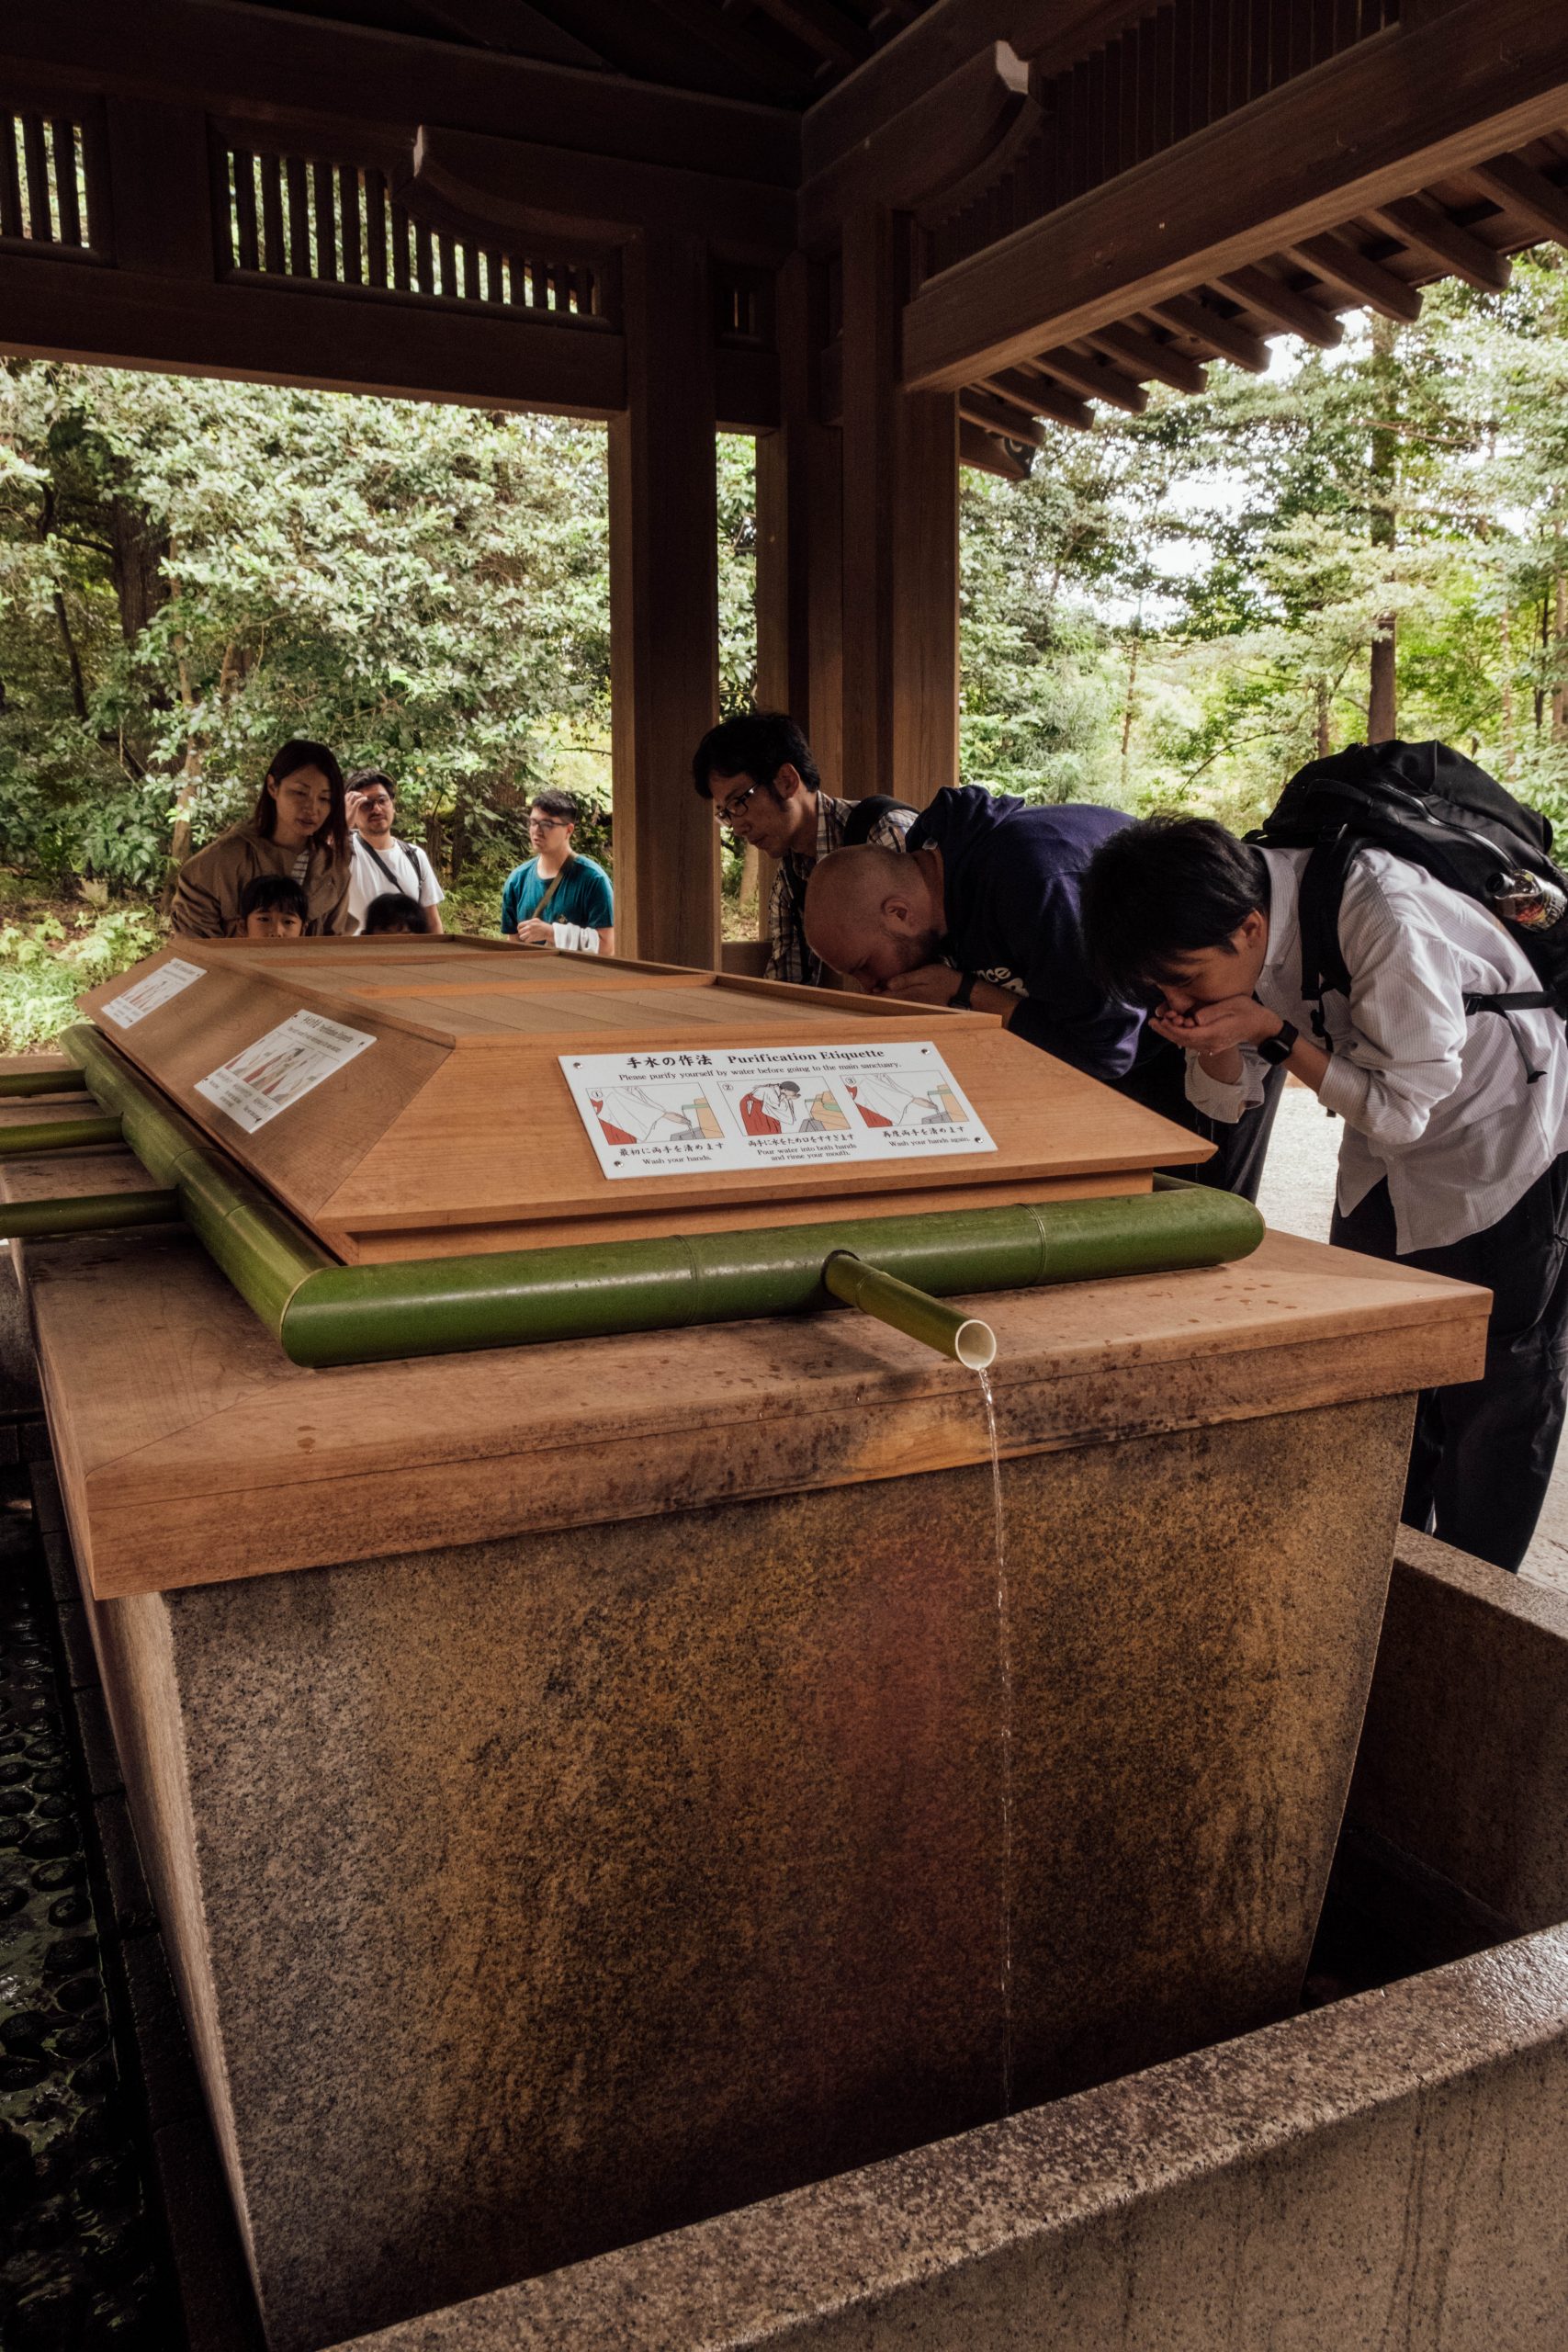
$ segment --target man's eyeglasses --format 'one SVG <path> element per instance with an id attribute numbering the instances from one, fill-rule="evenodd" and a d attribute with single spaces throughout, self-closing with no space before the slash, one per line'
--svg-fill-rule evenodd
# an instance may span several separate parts
<path id="1" fill-rule="evenodd" d="M 715 803 L 716 818 L 720 826 L 727 830 L 733 830 L 754 796 L 765 787 L 759 782 L 754 782 L 742 791 L 723 801 Z"/>
<path id="2" fill-rule="evenodd" d="M 547 831 L 565 828 L 567 820 L 560 820 L 546 816 L 530 815 L 527 820 L 529 831 Z"/>

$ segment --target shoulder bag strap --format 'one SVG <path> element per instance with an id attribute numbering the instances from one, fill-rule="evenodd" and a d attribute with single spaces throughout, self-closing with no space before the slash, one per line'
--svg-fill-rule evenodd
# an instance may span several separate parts
<path id="1" fill-rule="evenodd" d="M 546 919 L 547 910 L 565 878 L 576 854 L 569 851 L 560 869 L 550 884 L 530 919 L 542 921 Z"/>

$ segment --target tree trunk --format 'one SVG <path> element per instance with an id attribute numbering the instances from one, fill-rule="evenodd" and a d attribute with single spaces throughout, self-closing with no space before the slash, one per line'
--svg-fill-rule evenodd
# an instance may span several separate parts
<path id="1" fill-rule="evenodd" d="M 1568 733 L 1568 682 L 1563 675 L 1568 656 L 1568 582 L 1563 571 L 1562 525 L 1560 519 L 1553 523 L 1553 681 L 1551 694 L 1551 740 L 1561 742 Z"/>
<path id="2" fill-rule="evenodd" d="M 1372 429 L 1371 452 L 1370 536 L 1374 548 L 1386 551 L 1385 572 L 1393 572 L 1392 554 L 1396 545 L 1399 450 L 1396 355 L 1399 329 L 1394 322 L 1377 315 L 1372 321 L 1373 387 L 1377 414 Z M 1376 618 L 1371 650 L 1367 732 L 1369 741 L 1387 741 L 1397 735 L 1397 612 L 1386 611 Z"/>
<path id="3" fill-rule="evenodd" d="M 168 600 L 170 588 L 162 568 L 170 549 L 167 537 L 159 531 L 144 507 L 118 493 L 109 500 L 108 514 L 112 571 L 122 636 L 130 645 Z"/>
<path id="4" fill-rule="evenodd" d="M 53 593 L 52 602 L 69 672 L 73 712 L 78 720 L 85 723 L 89 716 L 82 666 L 70 623 L 64 594 L 57 588 Z"/>
<path id="5" fill-rule="evenodd" d="M 1500 614 L 1501 720 L 1505 780 L 1512 784 L 1517 776 L 1517 752 L 1516 710 L 1511 634 L 1511 615 L 1506 601 Z"/>
<path id="6" fill-rule="evenodd" d="M 173 639 L 181 703 L 186 714 L 186 749 L 175 784 L 174 817 L 169 851 L 169 865 L 161 896 L 162 911 L 167 914 L 173 903 L 179 870 L 192 852 L 191 815 L 201 779 L 202 767 L 201 753 L 196 729 L 197 701 L 188 662 L 186 640 L 182 631 L 176 631 Z M 171 589 L 177 594 L 177 582 L 171 582 Z"/>
<path id="7" fill-rule="evenodd" d="M 1125 797 L 1129 782 L 1130 745 L 1135 714 L 1135 694 L 1141 646 L 1141 610 L 1134 623 L 1132 637 L 1120 751 L 1122 790 Z"/>
<path id="8" fill-rule="evenodd" d="M 1327 678 L 1320 677 L 1314 683 L 1315 754 L 1320 759 L 1328 757 L 1332 749 L 1330 727 L 1330 686 Z"/>

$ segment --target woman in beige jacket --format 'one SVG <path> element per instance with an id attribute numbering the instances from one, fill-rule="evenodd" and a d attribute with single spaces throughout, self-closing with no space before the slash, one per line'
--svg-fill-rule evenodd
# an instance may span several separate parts
<path id="1" fill-rule="evenodd" d="M 306 894 L 308 935 L 342 933 L 351 928 L 346 906 L 352 868 L 343 775 L 335 756 L 324 744 L 297 738 L 285 745 L 272 761 L 253 818 L 229 829 L 186 862 L 179 875 L 172 913 L 173 933 L 192 939 L 228 936 L 240 930 L 240 897 L 247 882 L 262 873 L 293 876 Z"/>

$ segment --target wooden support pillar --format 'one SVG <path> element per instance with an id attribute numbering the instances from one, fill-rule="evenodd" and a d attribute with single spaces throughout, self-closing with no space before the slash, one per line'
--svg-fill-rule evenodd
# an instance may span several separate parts
<path id="1" fill-rule="evenodd" d="M 901 390 L 900 319 L 908 291 L 907 222 L 880 210 L 853 216 L 844 223 L 842 265 L 843 685 L 843 788 L 850 795 L 888 792 L 919 806 L 957 779 L 959 440 L 956 395 Z"/>
<path id="2" fill-rule="evenodd" d="M 707 253 L 695 240 L 654 231 L 626 248 L 623 273 L 627 376 L 627 408 L 611 421 L 609 455 L 613 750 L 617 948 L 651 959 L 712 967 L 719 956 L 717 831 L 709 807 L 691 787 L 690 761 L 697 741 L 717 716 L 717 555 L 714 331 Z"/>
<path id="3" fill-rule="evenodd" d="M 822 423 L 816 367 L 824 339 L 824 295 L 820 268 L 797 253 L 784 265 L 777 278 L 776 312 L 780 366 L 780 427 L 759 437 L 757 451 L 757 547 L 758 701 L 764 707 L 787 708 L 805 729 L 828 790 L 842 791 L 842 463 L 840 430 Z"/>

